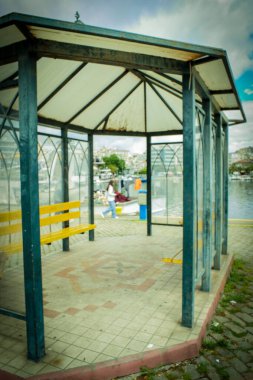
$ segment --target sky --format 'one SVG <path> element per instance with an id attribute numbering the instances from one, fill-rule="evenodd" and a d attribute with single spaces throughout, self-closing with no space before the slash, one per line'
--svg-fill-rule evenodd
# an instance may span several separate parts
<path id="1" fill-rule="evenodd" d="M 33 15 L 67 21 L 75 21 L 75 12 L 79 12 L 80 18 L 85 24 L 143 34 L 179 41 L 226 49 L 241 102 L 248 122 L 231 127 L 229 131 L 229 150 L 233 152 L 242 147 L 253 146 L 253 4 L 253 0 L 91 0 L 0 0 L 0 16 L 13 12 L 23 13 Z M 145 150 L 145 139 L 136 138 L 105 137 L 95 139 L 95 147 L 102 145 L 130 150 L 137 153 Z"/>

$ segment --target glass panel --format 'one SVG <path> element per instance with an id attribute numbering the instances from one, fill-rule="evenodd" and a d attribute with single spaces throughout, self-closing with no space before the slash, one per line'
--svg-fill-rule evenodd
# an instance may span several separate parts
<path id="1" fill-rule="evenodd" d="M 18 140 L 18 132 L 13 130 L 13 123 L 7 118 L 5 122 L 0 141 L 0 191 L 1 195 L 0 200 L 0 289 L 0 308 L 3 308 L 25 314 L 24 290 L 23 269 L 22 238 L 21 202 L 20 179 L 20 158 Z M 15 220 L 11 220 L 7 216 L 10 211 L 17 211 L 19 214 Z M 0 126 L 4 120 L 0 118 Z"/>
<path id="2" fill-rule="evenodd" d="M 39 135 L 38 140 L 38 158 L 39 180 L 40 201 L 40 205 L 44 205 L 54 203 L 58 203 L 63 201 L 62 180 L 62 171 L 61 148 L 61 138 L 55 137 L 48 137 L 43 135 Z"/>
<path id="3" fill-rule="evenodd" d="M 88 194 L 88 182 L 89 178 L 88 171 L 89 173 L 88 148 L 88 142 L 73 140 L 69 139 L 69 193 L 69 197 L 70 201 L 77 200 L 81 200 L 82 214 L 82 221 L 88 223 L 88 207 L 89 203 Z"/>
<path id="4" fill-rule="evenodd" d="M 212 250 L 213 256 L 215 256 L 216 248 L 216 197 L 216 142 L 216 130 L 215 125 L 216 124 L 212 123 L 212 223 L 213 221 L 212 230 L 212 242 L 213 242 L 212 246 Z"/>
<path id="5" fill-rule="evenodd" d="M 204 207 L 203 186 L 203 127 L 205 118 L 202 112 L 197 108 L 196 111 L 196 173 L 196 279 L 199 279 L 202 273 L 204 267 L 203 256 L 203 211 Z"/>
<path id="6" fill-rule="evenodd" d="M 182 224 L 183 202 L 183 178 L 182 174 L 183 168 L 183 154 L 182 143 L 161 143 L 161 144 L 152 144 L 151 156 L 152 178 L 152 212 L 153 214 L 152 219 L 154 223 L 171 224 Z"/>

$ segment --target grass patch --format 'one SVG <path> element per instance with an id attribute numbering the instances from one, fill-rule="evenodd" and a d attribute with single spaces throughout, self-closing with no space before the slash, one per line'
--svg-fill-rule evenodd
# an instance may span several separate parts
<path id="1" fill-rule="evenodd" d="M 212 350 L 213 349 L 217 346 L 217 342 L 214 340 L 209 338 L 205 338 L 202 343 L 202 347 L 206 349 Z"/>
<path id="2" fill-rule="evenodd" d="M 224 368 L 216 367 L 216 370 L 222 380 L 229 380 L 230 378 L 229 374 Z"/>
<path id="3" fill-rule="evenodd" d="M 140 369 L 141 375 L 140 379 L 147 380 L 154 380 L 154 378 L 157 374 L 157 369 L 151 369 L 147 367 L 141 367 Z"/>
<path id="4" fill-rule="evenodd" d="M 223 327 L 220 323 L 215 322 L 210 325 L 210 329 L 212 332 L 220 334 L 224 332 L 224 328 Z"/>
<path id="5" fill-rule="evenodd" d="M 182 379 L 185 380 L 192 380 L 192 378 L 190 374 L 189 373 L 185 373 L 182 375 Z"/>
<path id="6" fill-rule="evenodd" d="M 217 345 L 221 347 L 226 348 L 230 345 L 229 344 L 228 340 L 227 340 L 224 338 L 221 339 L 217 341 Z"/>
<path id="7" fill-rule="evenodd" d="M 196 368 L 199 373 L 205 375 L 208 373 L 208 364 L 203 362 L 200 362 L 202 363 L 198 364 Z"/>

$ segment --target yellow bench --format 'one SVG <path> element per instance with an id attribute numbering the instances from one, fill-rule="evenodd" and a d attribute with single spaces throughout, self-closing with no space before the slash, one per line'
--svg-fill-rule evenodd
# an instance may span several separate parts
<path id="1" fill-rule="evenodd" d="M 59 203 L 55 204 L 42 206 L 40 208 L 40 227 L 42 227 L 75 220 L 80 218 L 80 201 L 73 201 L 69 202 Z M 54 241 L 67 238 L 76 234 L 80 234 L 97 228 L 95 224 L 79 224 L 74 226 L 67 226 L 61 229 L 43 234 L 41 232 L 41 245 L 50 244 Z M 21 215 L 21 209 L 16 211 L 13 211 L 0 213 L 0 236 L 1 240 L 5 235 L 10 235 L 22 232 Z M 13 242 L 0 246 L 0 252 L 9 253 L 14 253 L 22 250 L 22 245 L 21 240 L 17 242 Z"/>

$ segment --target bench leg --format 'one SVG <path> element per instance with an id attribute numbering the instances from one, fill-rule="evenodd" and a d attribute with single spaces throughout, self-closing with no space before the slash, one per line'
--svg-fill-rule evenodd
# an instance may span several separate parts
<path id="1" fill-rule="evenodd" d="M 69 238 L 64 238 L 66 239 L 63 239 L 62 243 L 62 247 L 63 251 L 69 251 Z"/>
<path id="2" fill-rule="evenodd" d="M 90 230 L 89 233 L 89 241 L 94 241 L 94 230 Z"/>

